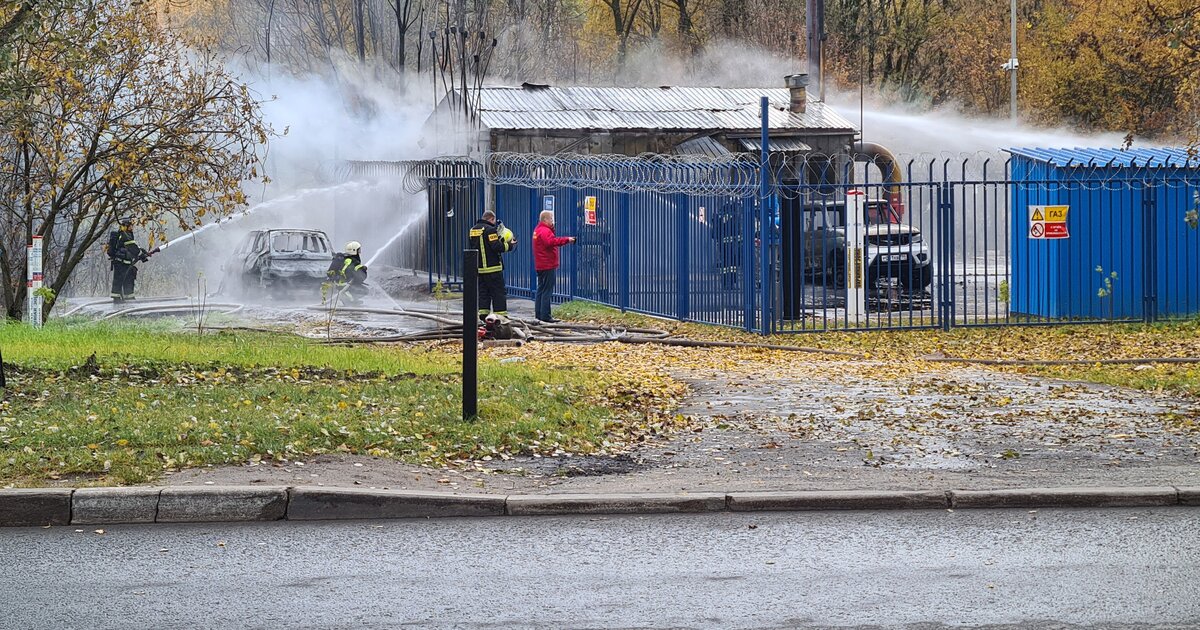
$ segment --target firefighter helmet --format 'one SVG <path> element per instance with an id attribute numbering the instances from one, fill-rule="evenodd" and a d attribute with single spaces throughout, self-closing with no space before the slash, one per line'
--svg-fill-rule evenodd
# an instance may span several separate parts
<path id="1" fill-rule="evenodd" d="M 133 225 L 133 219 L 130 217 L 122 217 L 118 219 L 118 225 L 125 226 L 129 227 Z"/>
<path id="2" fill-rule="evenodd" d="M 356 241 L 351 241 L 345 244 L 345 253 L 349 255 L 358 255 L 361 251 L 361 244 Z"/>
<path id="3" fill-rule="evenodd" d="M 505 227 L 500 230 L 501 237 L 505 242 L 510 242 L 514 240 L 514 235 L 512 231 Z"/>

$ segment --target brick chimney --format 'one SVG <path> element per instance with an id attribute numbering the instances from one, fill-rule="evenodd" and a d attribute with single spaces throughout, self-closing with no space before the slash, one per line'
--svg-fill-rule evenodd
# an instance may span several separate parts
<path id="1" fill-rule="evenodd" d="M 806 111 L 807 99 L 807 88 L 809 81 L 809 77 L 807 73 L 798 73 L 785 76 L 785 84 L 790 93 L 790 103 L 789 110 L 793 113 L 803 113 Z"/>

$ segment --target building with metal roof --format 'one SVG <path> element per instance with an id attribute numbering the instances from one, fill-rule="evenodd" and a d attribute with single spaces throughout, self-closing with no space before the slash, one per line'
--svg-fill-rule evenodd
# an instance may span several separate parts
<path id="1" fill-rule="evenodd" d="M 646 153 L 695 154 L 709 156 L 760 151 L 761 98 L 769 98 L 768 123 L 772 153 L 848 154 L 858 133 L 856 126 L 825 103 L 807 99 L 807 75 L 793 75 L 779 88 L 661 87 L 559 87 L 526 83 L 520 86 L 485 86 L 466 95 L 470 106 L 463 107 L 462 92 L 454 92 L 441 102 L 432 120 L 444 130 L 467 123 L 468 152 L 564 153 L 640 155 Z"/>

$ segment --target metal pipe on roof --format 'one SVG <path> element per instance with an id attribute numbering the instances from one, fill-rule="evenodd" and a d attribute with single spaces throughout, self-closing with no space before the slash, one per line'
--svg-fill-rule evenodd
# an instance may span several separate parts
<path id="1" fill-rule="evenodd" d="M 809 75 L 804 73 L 798 73 L 785 76 L 785 84 L 789 91 L 790 100 L 789 109 L 792 113 L 801 114 L 806 112 L 807 106 L 807 87 L 809 83 Z"/>
<path id="2" fill-rule="evenodd" d="M 903 182 L 903 174 L 898 160 L 892 152 L 878 143 L 861 141 L 854 144 L 852 148 L 853 159 L 857 162 L 871 163 L 878 167 L 882 173 L 885 180 L 891 184 L 886 188 L 889 203 L 902 217 L 903 213 L 903 203 L 899 184 Z"/>

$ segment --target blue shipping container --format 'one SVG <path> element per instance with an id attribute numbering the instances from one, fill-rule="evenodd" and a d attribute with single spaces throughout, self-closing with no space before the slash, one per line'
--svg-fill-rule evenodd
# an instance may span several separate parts
<path id="1" fill-rule="evenodd" d="M 1149 319 L 1200 313 L 1200 231 L 1187 226 L 1187 215 L 1200 204 L 1200 162 L 1182 149 L 1139 149 L 1133 150 L 1012 148 L 1010 197 L 1012 248 L 1010 279 L 1010 312 L 1047 319 Z M 1049 228 L 1045 223 L 1035 229 L 1032 220 L 1040 206 L 1067 205 L 1067 238 L 1034 238 Z"/>

